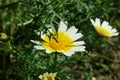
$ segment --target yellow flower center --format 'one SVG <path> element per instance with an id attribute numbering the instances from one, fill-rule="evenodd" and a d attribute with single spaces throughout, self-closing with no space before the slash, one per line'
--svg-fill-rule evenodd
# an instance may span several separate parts
<path id="1" fill-rule="evenodd" d="M 105 36 L 106 37 L 110 36 L 110 31 L 109 31 L 103 27 L 97 26 L 95 27 L 97 31 L 100 36 Z"/>
<path id="2" fill-rule="evenodd" d="M 43 42 L 43 46 L 45 49 L 49 49 L 51 52 L 60 51 L 68 51 L 74 46 L 72 40 L 70 36 L 63 32 L 59 32 L 55 35 L 51 36 L 50 40 L 48 37 L 49 36 L 44 36 L 44 38 L 43 39 L 47 42 Z"/>
<path id="3" fill-rule="evenodd" d="M 48 75 L 47 80 L 53 80 L 52 77 L 53 76 L 49 76 Z"/>

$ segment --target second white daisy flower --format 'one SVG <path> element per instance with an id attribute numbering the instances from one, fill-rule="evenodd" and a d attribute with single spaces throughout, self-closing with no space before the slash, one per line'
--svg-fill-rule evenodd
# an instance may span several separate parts
<path id="1" fill-rule="evenodd" d="M 108 37 L 117 36 L 119 34 L 116 29 L 113 29 L 109 24 L 107 21 L 103 21 L 101 24 L 100 19 L 96 18 L 95 21 L 92 19 L 91 18 L 91 22 L 95 28 L 97 32 L 100 36 Z"/>

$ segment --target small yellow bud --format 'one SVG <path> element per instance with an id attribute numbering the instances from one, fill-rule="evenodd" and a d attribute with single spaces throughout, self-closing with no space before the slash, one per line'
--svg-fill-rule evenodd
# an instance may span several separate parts
<path id="1" fill-rule="evenodd" d="M 7 34 L 3 33 L 0 33 L 0 40 L 6 40 L 8 38 Z"/>

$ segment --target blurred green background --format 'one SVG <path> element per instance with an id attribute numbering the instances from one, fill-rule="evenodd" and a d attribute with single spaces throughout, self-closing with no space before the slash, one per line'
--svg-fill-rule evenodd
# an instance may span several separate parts
<path id="1" fill-rule="evenodd" d="M 48 71 L 49 72 L 56 72 L 58 71 L 56 80 L 92 80 L 90 75 L 95 76 L 96 80 L 120 80 L 120 36 L 109 38 L 102 38 L 98 40 L 94 43 L 94 41 L 96 37 L 96 33 L 90 21 L 90 19 L 100 18 L 101 19 L 110 22 L 110 24 L 120 32 L 120 0 L 0 0 L 0 33 L 5 33 L 7 36 L 6 40 L 2 38 L 1 39 L 2 35 L 0 35 L 0 80 L 39 80 L 38 76 L 44 72 Z M 65 62 L 59 67 L 61 70 L 60 72 L 59 69 L 54 69 L 54 67 L 49 67 L 50 69 L 45 65 L 47 65 L 49 55 L 48 55 L 43 51 L 39 51 L 33 48 L 34 44 L 31 43 L 30 40 L 39 40 L 39 36 L 35 34 L 34 30 L 38 30 L 41 31 L 46 29 L 46 25 L 53 24 L 55 25 L 55 28 L 58 28 L 58 25 L 61 20 L 68 21 L 68 25 L 71 26 L 75 25 L 84 36 L 83 39 L 86 43 L 86 53 L 78 52 L 65 60 Z M 67 58 L 62 55 L 60 58 L 62 59 Z"/>

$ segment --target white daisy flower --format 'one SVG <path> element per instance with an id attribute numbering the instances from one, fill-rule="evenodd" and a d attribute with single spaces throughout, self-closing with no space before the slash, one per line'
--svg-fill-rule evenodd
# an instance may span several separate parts
<path id="1" fill-rule="evenodd" d="M 67 26 L 62 20 L 59 25 L 59 27 L 57 31 L 54 31 L 56 30 L 52 27 L 54 26 L 52 26 L 51 30 L 50 30 L 53 35 L 52 37 L 51 35 L 51 38 L 48 37 L 49 33 L 46 35 L 44 33 L 44 36 L 43 34 L 41 38 L 45 41 L 40 43 L 37 41 L 32 40 L 33 44 L 34 43 L 38 45 L 34 46 L 36 49 L 41 49 L 39 50 L 46 49 L 46 53 L 59 52 L 60 52 L 67 56 L 71 56 L 73 54 L 77 51 L 85 51 L 85 46 L 82 46 L 86 43 L 83 41 L 77 40 L 79 39 L 83 36 L 82 35 L 81 33 L 77 33 L 78 29 L 75 28 L 75 26 L 72 26 L 68 29 L 67 30 Z"/>
<path id="2" fill-rule="evenodd" d="M 94 22 L 93 19 L 90 20 L 93 25 L 95 28 L 97 32 L 100 36 L 108 37 L 117 36 L 119 34 L 116 29 L 113 29 L 109 24 L 107 21 L 103 21 L 101 24 L 100 19 L 96 18 Z"/>

